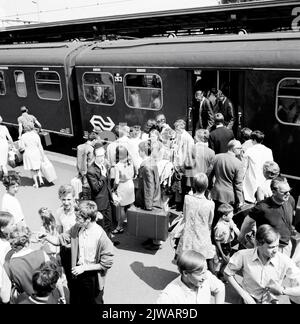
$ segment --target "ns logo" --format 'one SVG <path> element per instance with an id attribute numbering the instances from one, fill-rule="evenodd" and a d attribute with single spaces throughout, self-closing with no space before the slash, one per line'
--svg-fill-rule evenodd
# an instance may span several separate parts
<path id="1" fill-rule="evenodd" d="M 296 16 L 295 17 L 292 21 L 292 23 L 291 27 L 293 31 L 300 31 L 300 7 L 295 7 L 292 11 L 292 16 Z"/>

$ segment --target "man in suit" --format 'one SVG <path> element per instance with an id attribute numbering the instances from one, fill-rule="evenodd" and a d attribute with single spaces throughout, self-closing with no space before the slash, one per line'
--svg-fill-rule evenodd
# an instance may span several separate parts
<path id="1" fill-rule="evenodd" d="M 207 98 L 206 99 L 202 90 L 198 90 L 195 94 L 195 98 L 197 102 L 196 109 L 198 109 L 198 121 L 196 125 L 196 129 L 206 129 L 210 130 L 213 125 L 214 121 L 214 116 L 212 108 L 210 101 Z"/>
<path id="2" fill-rule="evenodd" d="M 110 238 L 114 238 L 111 232 L 113 228 L 112 217 L 112 212 L 110 203 L 111 197 L 110 187 L 108 179 L 108 174 L 107 165 L 105 159 L 105 150 L 100 143 L 96 143 L 94 149 L 94 161 L 87 171 L 87 175 L 86 176 L 91 189 L 92 200 L 97 204 L 98 211 L 103 215 L 102 225 L 105 231 Z"/>
<path id="3" fill-rule="evenodd" d="M 211 178 L 215 177 L 215 181 L 213 187 L 211 191 L 211 196 L 214 201 L 216 206 L 215 211 L 223 203 L 227 203 L 231 205 L 236 208 L 242 207 L 244 203 L 243 194 L 243 181 L 242 162 L 235 156 L 239 155 L 242 148 L 242 146 L 240 142 L 236 140 L 231 140 L 228 144 L 228 152 L 216 155 L 214 166 L 211 174 Z M 216 224 L 218 220 L 218 216 L 216 213 L 215 215 L 212 227 Z"/>
<path id="4" fill-rule="evenodd" d="M 221 113 L 217 113 L 214 118 L 215 122 L 216 129 L 211 132 L 209 136 L 209 146 L 216 154 L 223 153 L 227 152 L 227 146 L 228 144 L 234 137 L 233 131 L 224 126 L 224 117 Z"/>
<path id="5" fill-rule="evenodd" d="M 233 129 L 233 126 L 235 121 L 234 110 L 232 102 L 225 96 L 221 90 L 218 90 L 217 96 L 218 100 L 218 103 L 216 107 L 217 111 L 214 112 L 217 113 L 222 113 L 224 117 L 225 125 L 229 130 Z"/>

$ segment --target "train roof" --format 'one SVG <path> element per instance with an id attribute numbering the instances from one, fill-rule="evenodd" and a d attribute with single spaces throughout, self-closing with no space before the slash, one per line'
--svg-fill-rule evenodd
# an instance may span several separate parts
<path id="1" fill-rule="evenodd" d="M 258 34 L 222 36 L 211 36 L 149 39 L 109 41 L 96 43 L 82 51 L 76 58 L 76 66 L 119 66 L 142 67 L 179 67 L 192 68 L 204 66 L 214 68 L 273 68 L 296 69 L 300 69 L 300 35 L 297 33 L 269 33 L 267 34 Z"/>
<path id="2" fill-rule="evenodd" d="M 0 65 L 43 65 L 60 66 L 64 64 L 67 57 L 73 53 L 84 47 L 88 45 L 88 43 L 76 42 L 66 42 L 64 43 L 42 43 L 30 44 L 8 45 L 0 45 Z"/>

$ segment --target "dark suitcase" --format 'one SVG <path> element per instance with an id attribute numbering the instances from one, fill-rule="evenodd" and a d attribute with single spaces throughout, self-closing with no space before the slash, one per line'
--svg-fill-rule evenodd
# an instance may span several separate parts
<path id="1" fill-rule="evenodd" d="M 169 213 L 161 209 L 154 209 L 151 211 L 144 210 L 134 206 L 129 208 L 127 212 L 127 216 L 128 232 L 133 235 L 139 237 L 143 237 L 152 239 L 165 241 L 167 239 L 168 235 L 169 217 Z"/>
<path id="2" fill-rule="evenodd" d="M 52 145 L 51 137 L 50 136 L 49 132 L 43 131 L 39 133 L 41 139 L 42 145 L 47 147 L 48 146 Z"/>

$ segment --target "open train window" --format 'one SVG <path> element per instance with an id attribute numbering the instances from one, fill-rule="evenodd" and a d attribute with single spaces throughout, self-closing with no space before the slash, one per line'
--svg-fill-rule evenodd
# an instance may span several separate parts
<path id="1" fill-rule="evenodd" d="M 57 72 L 43 71 L 37 71 L 35 74 L 35 82 L 36 86 L 37 94 L 41 99 L 58 101 L 62 99 L 61 83 L 59 74 Z"/>
<path id="2" fill-rule="evenodd" d="M 130 74 L 125 74 L 124 81 L 124 93 L 126 105 L 132 108 L 146 109 L 153 110 L 161 110 L 163 102 L 162 93 L 162 81 L 160 76 L 156 74 Z"/>
<path id="3" fill-rule="evenodd" d="M 279 82 L 277 87 L 276 110 L 276 116 L 279 121 L 284 124 L 300 126 L 300 78 L 285 78 Z"/>
<path id="4" fill-rule="evenodd" d="M 18 97 L 27 97 L 27 90 L 26 85 L 24 72 L 22 71 L 14 71 L 14 75 L 16 90 Z"/>
<path id="5" fill-rule="evenodd" d="M 4 76 L 4 72 L 2 71 L 0 71 L 0 95 L 5 95 L 6 93 L 5 81 Z"/>
<path id="6" fill-rule="evenodd" d="M 115 101 L 115 89 L 113 76 L 109 73 L 105 72 L 86 72 L 83 76 L 83 86 L 84 96 L 86 101 L 91 104 L 110 105 L 114 105 Z"/>

